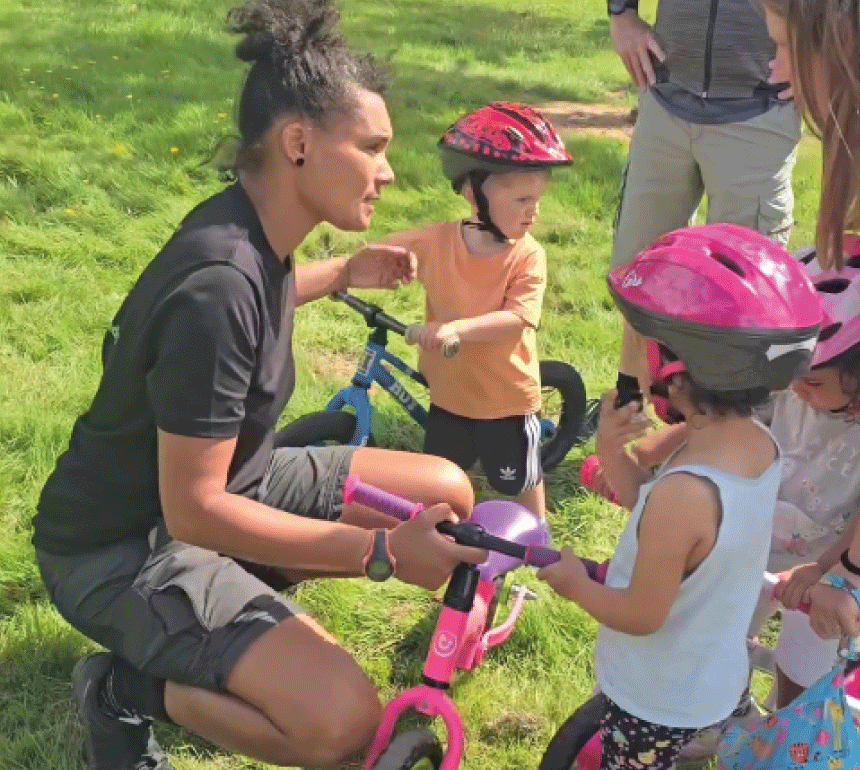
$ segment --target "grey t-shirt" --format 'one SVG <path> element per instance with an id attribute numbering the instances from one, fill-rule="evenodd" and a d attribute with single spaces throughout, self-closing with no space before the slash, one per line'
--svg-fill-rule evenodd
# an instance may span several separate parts
<path id="1" fill-rule="evenodd" d="M 815 410 L 790 390 L 774 396 L 770 427 L 782 450 L 783 468 L 775 515 L 770 558 L 768 568 L 772 571 L 782 571 L 797 565 L 813 561 L 835 543 L 860 505 L 860 424 L 843 415 Z"/>

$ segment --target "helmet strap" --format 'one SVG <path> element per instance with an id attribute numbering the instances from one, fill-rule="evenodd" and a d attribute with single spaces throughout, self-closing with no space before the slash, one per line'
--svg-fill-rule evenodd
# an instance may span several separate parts
<path id="1" fill-rule="evenodd" d="M 509 240 L 507 236 L 493 223 L 490 216 L 488 200 L 482 189 L 483 184 L 489 176 L 489 172 L 485 170 L 472 170 L 468 176 L 476 206 L 478 215 L 478 222 L 473 224 L 479 229 L 490 232 L 498 242 L 505 242 Z"/>

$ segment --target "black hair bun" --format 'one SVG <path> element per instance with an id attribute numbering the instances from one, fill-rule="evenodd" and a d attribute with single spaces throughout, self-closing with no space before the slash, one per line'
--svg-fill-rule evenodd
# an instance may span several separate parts
<path id="1" fill-rule="evenodd" d="M 340 13 L 330 0 L 252 0 L 244 5 L 231 9 L 227 18 L 227 31 L 246 36 L 236 45 L 236 55 L 240 60 L 251 63 L 259 61 L 277 63 L 305 55 L 310 52 L 343 47 L 345 43 L 338 26 Z"/>

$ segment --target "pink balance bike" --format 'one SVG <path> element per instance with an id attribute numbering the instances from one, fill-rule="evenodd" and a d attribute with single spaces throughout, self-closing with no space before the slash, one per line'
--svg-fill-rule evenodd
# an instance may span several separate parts
<path id="1" fill-rule="evenodd" d="M 465 745 L 462 719 L 447 692 L 455 670 L 472 670 L 482 663 L 489 648 L 499 645 L 510 636 L 526 600 L 537 597 L 524 586 L 512 586 L 513 605 L 506 619 L 496 627 L 489 628 L 498 579 L 511 569 L 524 565 L 542 567 L 560 560 L 559 552 L 549 547 L 549 532 L 546 523 L 537 521 L 531 512 L 513 501 L 494 500 L 476 504 L 469 521 L 459 523 L 442 522 L 436 528 L 460 544 L 488 549 L 491 555 L 479 566 L 463 563 L 456 567 L 448 583 L 440 613 L 427 655 L 420 684 L 401 693 L 385 707 L 379 728 L 363 765 L 363 770 L 454 770 L 460 766 Z M 352 476 L 345 485 L 344 498 L 402 520 L 412 518 L 422 506 L 386 492 Z M 448 732 L 444 751 L 438 736 L 428 728 L 417 728 L 395 735 L 397 723 L 409 710 L 433 717 L 441 717 Z M 587 566 L 598 568 L 594 562 L 586 562 Z"/>

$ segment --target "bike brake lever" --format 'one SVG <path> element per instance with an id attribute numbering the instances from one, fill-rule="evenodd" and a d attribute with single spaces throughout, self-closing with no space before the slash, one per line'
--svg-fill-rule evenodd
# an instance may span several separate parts
<path id="1" fill-rule="evenodd" d="M 451 536 L 458 544 L 471 547 L 481 548 L 498 552 L 518 558 L 524 558 L 526 551 L 526 547 L 510 541 L 490 535 L 482 526 L 471 522 L 456 523 L 448 521 L 443 521 L 436 525 L 436 529 L 442 534 Z"/>

